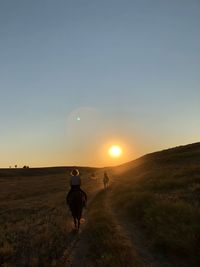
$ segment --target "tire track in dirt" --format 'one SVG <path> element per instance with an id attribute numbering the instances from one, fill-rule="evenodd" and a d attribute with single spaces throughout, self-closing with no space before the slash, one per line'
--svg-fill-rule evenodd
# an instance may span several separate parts
<path id="1" fill-rule="evenodd" d="M 95 224 L 94 218 L 91 216 L 89 225 L 92 229 L 87 227 L 81 243 L 84 244 L 86 239 L 89 244 L 87 248 L 87 253 L 85 261 L 81 261 L 76 261 L 77 265 L 68 265 L 75 267 L 84 266 L 93 267 L 98 265 L 103 267 L 107 266 L 118 267 L 142 267 L 139 261 L 135 251 L 132 247 L 132 245 L 130 241 L 124 234 L 116 220 L 113 221 L 113 217 L 115 219 L 110 208 L 107 204 L 109 200 L 109 190 L 103 190 L 103 187 L 94 201 L 95 202 L 102 207 L 99 211 L 97 207 L 97 212 L 100 212 L 100 216 L 95 216 L 95 220 L 99 219 L 100 224 L 97 224 L 96 227 L 91 225 L 91 220 Z M 106 218 L 106 221 L 104 221 L 105 232 L 99 232 L 99 225 L 102 225 L 102 216 Z M 105 241 L 100 240 L 97 242 L 99 233 L 103 237 L 106 231 L 108 235 L 104 240 Z M 80 245 L 76 258 L 80 257 L 81 253 Z M 91 239 L 91 238 L 94 233 L 95 245 Z M 106 244 L 106 251 L 104 247 L 104 242 L 111 245 L 107 246 Z M 111 256 L 109 262 L 109 266 L 107 261 L 107 259 Z M 96 209 L 96 204 L 92 207 Z M 116 239 L 113 244 L 113 238 Z M 92 248 L 94 244 L 95 249 Z M 102 195 L 104 197 L 102 200 Z M 117 252 L 115 251 L 117 247 Z M 112 233 L 112 236 L 109 234 Z M 106 211 L 104 210 L 106 207 Z"/>
<path id="2" fill-rule="evenodd" d="M 145 245 L 145 241 L 141 234 L 138 231 L 134 225 L 128 222 L 126 218 L 123 218 L 119 212 L 115 209 L 113 207 L 111 203 L 112 203 L 112 190 L 111 188 L 107 195 L 107 207 L 109 210 L 110 214 L 115 222 L 117 228 L 122 235 L 126 238 L 128 243 L 131 244 L 132 247 L 138 258 L 141 263 L 142 267 L 172 267 L 171 265 L 166 262 L 160 262 L 160 260 L 155 258 L 155 256 L 150 253 Z"/>
<path id="3" fill-rule="evenodd" d="M 106 194 L 106 198 L 105 203 L 106 201 L 106 207 L 109 214 L 112 219 L 113 222 L 114 220 L 116 232 L 118 233 L 118 237 L 121 237 L 122 242 L 126 244 L 128 250 L 130 250 L 132 255 L 134 255 L 135 260 L 133 261 L 135 262 L 130 262 L 130 266 L 134 266 L 147 267 L 156 267 L 158 266 L 144 265 L 144 264 L 142 259 L 138 252 L 138 251 L 133 241 L 130 237 L 129 232 L 127 232 L 123 225 L 119 219 L 119 218 L 115 212 L 111 204 L 112 202 L 112 184 L 107 190 Z M 123 265 L 120 267 L 124 267 Z"/>

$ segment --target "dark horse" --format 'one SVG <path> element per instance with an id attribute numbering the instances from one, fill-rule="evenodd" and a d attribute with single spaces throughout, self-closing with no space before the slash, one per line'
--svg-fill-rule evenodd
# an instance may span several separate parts
<path id="1" fill-rule="evenodd" d="M 108 176 L 104 176 L 103 181 L 104 185 L 104 189 L 107 189 L 108 188 L 109 180 Z"/>
<path id="2" fill-rule="evenodd" d="M 104 173 L 103 181 L 104 185 L 104 189 L 107 189 L 108 187 L 109 182 L 109 178 L 106 171 Z"/>
<path id="3" fill-rule="evenodd" d="M 86 200 L 83 194 L 80 190 L 75 190 L 71 192 L 68 203 L 74 220 L 74 224 L 76 229 L 79 230 L 80 226 L 80 221 L 82 214 L 83 207 L 85 206 L 86 202 Z"/>

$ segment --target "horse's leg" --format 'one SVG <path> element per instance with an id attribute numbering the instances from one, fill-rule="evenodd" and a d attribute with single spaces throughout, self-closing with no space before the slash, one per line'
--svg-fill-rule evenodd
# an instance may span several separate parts
<path id="1" fill-rule="evenodd" d="M 77 227 L 77 222 L 75 217 L 74 216 L 74 220 L 75 230 Z"/>
<path id="2" fill-rule="evenodd" d="M 83 206 L 82 206 L 79 211 L 78 218 L 77 217 L 78 225 L 78 231 L 80 227 L 80 222 L 82 215 L 82 210 Z"/>
<path id="3" fill-rule="evenodd" d="M 80 227 L 80 217 L 78 220 L 78 231 Z"/>

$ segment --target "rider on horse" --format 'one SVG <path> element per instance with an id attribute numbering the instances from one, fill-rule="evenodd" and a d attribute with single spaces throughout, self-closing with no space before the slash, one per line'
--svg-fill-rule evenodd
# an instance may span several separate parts
<path id="1" fill-rule="evenodd" d="M 106 171 L 104 171 L 104 175 L 103 180 L 105 190 L 108 186 L 109 180 L 109 179 L 108 175 Z"/>
<path id="2" fill-rule="evenodd" d="M 79 173 L 80 172 L 76 169 L 73 169 L 71 173 L 70 180 L 70 184 L 71 188 L 67 195 L 67 204 L 70 205 L 70 197 L 73 193 L 74 191 L 78 191 L 82 193 L 83 202 L 83 206 L 86 206 L 87 198 L 87 196 L 85 192 L 80 188 L 81 184 L 81 179 Z"/>

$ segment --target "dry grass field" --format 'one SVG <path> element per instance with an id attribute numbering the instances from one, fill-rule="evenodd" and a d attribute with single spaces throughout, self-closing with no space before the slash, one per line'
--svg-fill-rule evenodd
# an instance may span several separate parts
<path id="1" fill-rule="evenodd" d="M 86 222 L 82 233 L 78 235 L 79 239 L 71 260 L 63 260 L 63 255 L 71 256 L 69 248 L 74 236 L 71 216 L 66 206 L 65 199 L 68 189 L 70 168 L 0 169 L 0 266 L 5 267 L 75 266 L 100 267 L 195 267 L 199 266 L 200 260 L 199 242 L 200 234 L 200 143 L 190 145 L 145 155 L 139 159 L 117 167 L 107 168 L 111 179 L 111 184 L 107 190 L 103 190 L 102 178 L 104 169 L 84 168 L 79 168 L 82 175 L 83 188 L 88 194 L 90 203 L 88 207 Z M 146 256 L 148 253 L 152 255 L 151 259 Z"/>
<path id="2" fill-rule="evenodd" d="M 18 267 L 29 266 L 58 266 L 60 260 L 70 241 L 72 226 L 71 218 L 65 202 L 66 192 L 68 191 L 69 175 L 71 168 L 44 168 L 40 169 L 4 169 L 0 170 L 0 266 L 9 267 L 14 266 Z M 94 182 L 89 178 L 97 170 L 90 168 L 81 168 L 80 171 L 82 175 L 83 187 L 90 196 L 95 189 Z"/>

